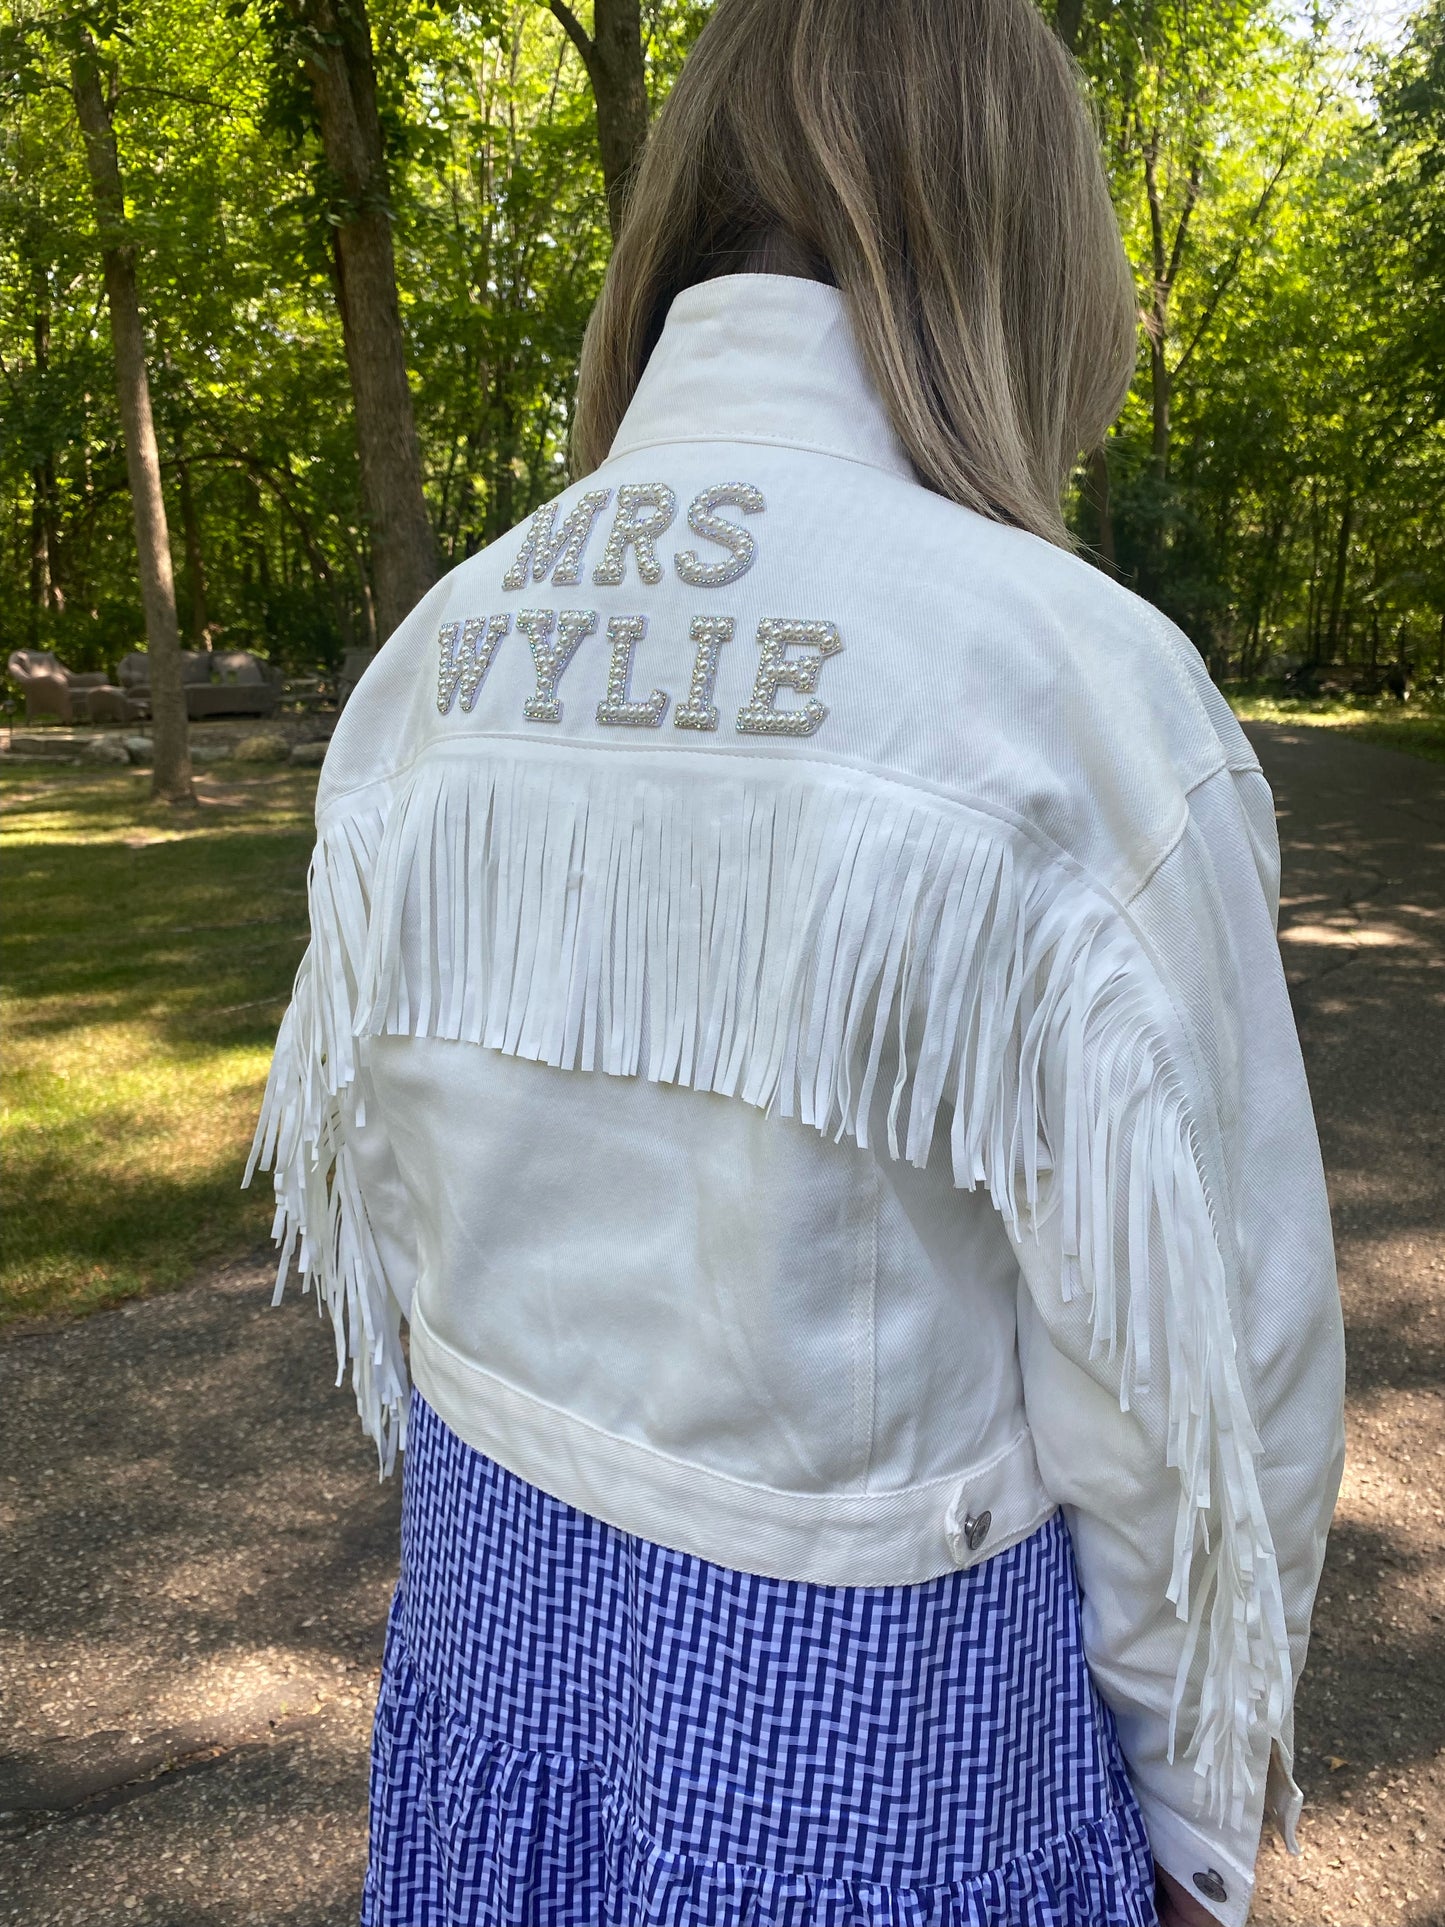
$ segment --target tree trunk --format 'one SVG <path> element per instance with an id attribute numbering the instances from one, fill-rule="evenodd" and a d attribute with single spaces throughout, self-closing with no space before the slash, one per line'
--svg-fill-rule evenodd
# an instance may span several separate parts
<path id="1" fill-rule="evenodd" d="M 53 454 L 48 451 L 37 472 L 40 485 L 48 583 L 48 607 L 55 614 L 63 614 L 66 604 L 63 578 L 60 530 L 59 492 Z"/>
<path id="2" fill-rule="evenodd" d="M 209 647 L 207 596 L 204 560 L 189 463 L 182 454 L 177 461 L 186 554 L 187 591 L 190 608 L 190 629 L 193 646 L 199 651 Z"/>
<path id="3" fill-rule="evenodd" d="M 1184 252 L 1192 217 L 1202 186 L 1202 157 L 1197 154 L 1192 158 L 1185 197 L 1171 244 L 1166 241 L 1163 203 L 1157 175 L 1159 132 L 1155 128 L 1143 146 L 1144 171 L 1150 223 L 1153 282 L 1148 332 L 1151 362 L 1151 451 L 1154 476 L 1161 482 L 1168 478 L 1171 435 L 1171 411 L 1174 377 L 1167 360 L 1170 304 Z"/>
<path id="4" fill-rule="evenodd" d="M 1151 396 L 1151 456 L 1153 472 L 1157 480 L 1164 481 L 1168 474 L 1171 438 L 1171 381 L 1166 359 L 1161 320 L 1161 333 L 1150 332 Z"/>
<path id="5" fill-rule="evenodd" d="M 1324 599 L 1321 584 L 1321 522 L 1318 478 L 1311 478 L 1309 500 L 1310 555 L 1307 591 L 1306 627 L 1308 663 L 1313 667 L 1318 667 L 1321 659 Z"/>
<path id="6" fill-rule="evenodd" d="M 1101 565 L 1109 575 L 1117 577 L 1118 572 L 1116 546 L 1112 514 L 1107 443 L 1102 443 L 1090 453 L 1085 484 L 1087 497 L 1094 512 L 1097 525 L 1097 551 Z"/>
<path id="7" fill-rule="evenodd" d="M 32 502 L 30 541 L 30 590 L 29 635 L 33 645 L 38 639 L 41 618 L 43 614 L 63 612 L 65 599 L 60 580 L 58 493 L 53 454 L 47 450 L 45 457 L 31 468 Z M 33 362 L 37 375 L 43 378 L 48 371 L 50 340 L 49 290 L 43 273 L 34 276 L 36 303 L 32 330 Z"/>
<path id="8" fill-rule="evenodd" d="M 436 547 L 423 492 L 421 458 L 407 373 L 396 281 L 387 168 L 377 103 L 373 45 L 364 0 L 287 0 L 300 31 L 300 45 L 326 160 L 341 192 L 333 234 L 334 277 L 356 419 L 362 502 L 370 531 L 378 625 L 383 637 L 390 634 L 437 578 Z"/>
<path id="9" fill-rule="evenodd" d="M 1340 518 L 1323 652 L 1326 663 L 1335 661 L 1340 629 L 1340 625 L 1348 567 L 1348 559 L 1354 504 L 1352 492 L 1347 488 Z"/>
<path id="10" fill-rule="evenodd" d="M 549 7 L 579 51 L 592 86 L 610 227 L 614 241 L 620 231 L 629 177 L 647 137 L 648 107 L 639 0 L 595 0 L 593 33 L 589 35 L 565 0 L 549 0 Z"/>
<path id="11" fill-rule="evenodd" d="M 1259 671 L 1260 644 L 1265 620 L 1272 598 L 1281 555 L 1290 529 L 1291 519 L 1288 496 L 1267 519 L 1258 568 L 1255 572 L 1251 593 L 1251 610 L 1247 650 L 1241 666 L 1241 675 L 1247 680 Z"/>
<path id="12" fill-rule="evenodd" d="M 132 498 L 140 584 L 148 648 L 153 754 L 152 796 L 174 803 L 194 803 L 173 576 L 158 449 L 153 421 L 133 249 L 126 229 L 123 192 L 110 102 L 102 85 L 100 56 L 90 33 L 82 29 L 79 48 L 71 63 L 72 93 L 81 129 L 101 240 L 129 485 Z"/>
<path id="13" fill-rule="evenodd" d="M 1055 13 L 1055 23 L 1058 34 L 1071 53 L 1077 52 L 1085 9 L 1085 0 L 1056 0 Z"/>
<path id="14" fill-rule="evenodd" d="M 41 617 L 50 607 L 50 562 L 44 506 L 42 473 L 38 467 L 32 470 L 32 503 L 30 524 L 28 636 L 32 648 L 39 646 Z"/>

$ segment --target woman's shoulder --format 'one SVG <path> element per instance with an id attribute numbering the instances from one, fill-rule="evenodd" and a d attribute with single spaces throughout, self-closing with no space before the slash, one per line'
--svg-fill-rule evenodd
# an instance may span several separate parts
<path id="1" fill-rule="evenodd" d="M 1138 722 L 1147 710 L 1164 726 L 1164 747 L 1188 782 L 1202 768 L 1255 761 L 1249 744 L 1191 636 L 1159 607 L 1084 551 L 1070 552 L 1019 528 L 987 518 L 916 487 L 903 507 L 917 529 L 918 582 L 940 585 L 944 597 L 961 603 L 981 629 L 997 628 L 1001 656 L 1034 685 L 1055 682 L 1075 698 L 1092 689 L 1107 697 L 1109 708 Z"/>

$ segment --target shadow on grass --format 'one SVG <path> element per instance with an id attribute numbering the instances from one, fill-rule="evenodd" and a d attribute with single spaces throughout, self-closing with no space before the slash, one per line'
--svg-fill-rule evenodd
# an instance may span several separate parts
<path id="1" fill-rule="evenodd" d="M 94 1008 L 110 1022 L 144 1016 L 183 1043 L 196 1019 L 285 997 L 306 936 L 305 874 L 312 842 L 310 823 L 293 807 L 275 824 L 257 823 L 246 815 L 209 820 L 192 831 L 133 846 L 116 840 L 67 839 L 68 811 L 57 835 L 38 840 L 20 812 L 7 815 L 6 891 L 13 908 L 2 943 L 14 1032 L 22 1036 L 33 1025 L 50 1034 L 64 1027 L 68 1011 L 84 1020 Z M 108 800 L 82 796 L 88 814 L 123 832 L 135 819 L 134 800 L 123 793 Z"/>
<path id="2" fill-rule="evenodd" d="M 7 1155 L 0 1179 L 5 1265 L 0 1317 L 80 1309 L 183 1278 L 202 1262 L 256 1242 L 269 1219 L 265 1197 L 242 1197 L 238 1189 L 271 1044 L 307 937 L 305 874 L 312 844 L 313 772 L 285 772 L 229 786 L 206 809 L 177 813 L 149 803 L 135 775 L 5 771 L 5 884 L 9 911 L 0 940 L 5 982 Z"/>
<path id="3" fill-rule="evenodd" d="M 274 1207 L 270 1177 L 261 1173 L 250 1191 L 240 1189 L 251 1121 L 247 1115 L 230 1141 L 201 1168 L 183 1179 L 161 1173 L 129 1177 L 105 1171 L 88 1179 L 85 1205 L 76 1207 L 73 1171 L 59 1158 L 37 1168 L 25 1195 L 8 1205 L 0 1249 L 0 1276 L 4 1281 L 0 1324 L 63 1312 L 77 1314 L 154 1289 L 181 1283 L 207 1262 L 265 1245 Z M 23 1163 L 27 1144 L 10 1142 L 9 1159 Z"/>

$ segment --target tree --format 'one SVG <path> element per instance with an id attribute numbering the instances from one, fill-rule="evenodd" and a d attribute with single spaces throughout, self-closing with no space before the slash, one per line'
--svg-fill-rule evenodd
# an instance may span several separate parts
<path id="1" fill-rule="evenodd" d="M 153 795 L 172 803 L 194 802 L 171 554 L 137 285 L 134 247 L 129 237 L 113 117 L 113 105 L 99 48 L 89 29 L 79 25 L 71 58 L 72 93 L 83 139 L 101 245 L 115 363 L 116 385 L 123 427 L 148 654 L 152 721 Z"/>
<path id="2" fill-rule="evenodd" d="M 588 34 L 566 0 L 549 0 L 550 9 L 580 53 L 594 94 L 598 144 L 607 197 L 609 221 L 614 239 L 619 231 L 628 180 L 646 139 L 649 118 L 645 60 L 639 0 L 595 0 L 593 32 Z"/>
<path id="3" fill-rule="evenodd" d="M 1057 24 L 1074 32 L 1078 54 L 1094 90 L 1116 205 L 1142 293 L 1147 369 L 1109 443 L 1112 475 L 1096 455 L 1081 491 L 1079 524 L 1107 556 L 1113 542 L 1122 572 L 1182 619 L 1218 606 L 1207 532 L 1197 527 L 1174 464 L 1180 398 L 1187 383 L 1209 378 L 1209 342 L 1227 316 L 1240 275 L 1271 242 L 1272 225 L 1293 168 L 1318 145 L 1321 113 L 1338 95 L 1338 76 L 1325 57 L 1325 15 L 1297 24 L 1272 0 L 1223 0 L 1204 10 L 1185 0 L 1116 0 L 1107 8 L 1057 7 Z"/>
<path id="4" fill-rule="evenodd" d="M 1085 13 L 1085 0 L 1056 0 L 1054 19 L 1057 32 L 1070 52 L 1077 52 Z"/>
<path id="5" fill-rule="evenodd" d="M 498 17 L 494 32 L 480 41 L 456 18 L 430 24 L 423 46 L 430 110 L 426 134 L 413 136 L 416 159 L 408 177 L 409 213 L 401 273 L 412 294 L 411 327 L 421 365 L 424 438 L 434 452 L 433 507 L 443 554 L 455 560 L 503 534 L 565 483 L 565 445 L 579 343 L 606 264 L 608 232 L 590 88 L 567 38 L 535 0 L 523 0 Z"/>
<path id="6" fill-rule="evenodd" d="M 1164 350 L 1161 382 L 1145 357 L 1120 421 L 1081 479 L 1076 524 L 1107 566 L 1113 534 L 1119 573 L 1179 618 L 1221 674 L 1273 674 L 1285 661 L 1344 679 L 1388 673 L 1398 657 L 1432 674 L 1445 610 L 1445 336 L 1442 0 L 1421 6 L 1406 46 L 1377 60 L 1342 43 L 1322 55 L 1310 18 L 1287 0 L 1038 1 L 1073 47 L 1092 91 L 1126 243 Z M 123 0 L 123 36 L 92 30 L 116 72 L 110 112 L 125 182 L 159 473 L 171 513 L 181 630 L 298 670 L 328 672 L 378 628 L 376 524 L 362 491 L 353 390 L 337 289 L 338 227 L 352 208 L 327 157 L 291 0 Z M 609 254 L 609 198 L 626 166 L 602 168 L 598 97 L 575 38 L 541 0 L 367 0 L 395 287 L 428 521 L 448 565 L 500 536 L 561 487 L 579 342 Z M 60 28 L 79 0 L 12 0 L 0 16 L 0 648 L 51 646 L 76 668 L 111 668 L 144 632 L 127 462 L 105 301 L 98 298 L 94 200 Z M 646 0 L 639 46 L 654 107 L 709 12 L 707 0 Z M 588 43 L 604 38 L 595 6 L 574 4 Z"/>
<path id="7" fill-rule="evenodd" d="M 1411 38 L 1380 74 L 1380 192 L 1383 231 L 1407 252 L 1410 273 L 1398 275 L 1397 296 L 1405 305 L 1399 312 L 1391 370 L 1410 406 L 1428 407 L 1437 419 L 1445 408 L 1445 0 L 1431 0 L 1417 13 Z"/>
<path id="8" fill-rule="evenodd" d="M 385 638 L 437 579 L 436 547 L 423 489 L 421 457 L 408 378 L 393 247 L 391 190 L 377 94 L 375 57 L 365 0 L 282 0 L 269 13 L 274 31 L 286 21 L 285 49 L 301 63 L 310 89 L 318 132 L 334 189 L 330 213 L 336 297 L 354 405 L 361 492 L 370 533 L 378 634 Z"/>

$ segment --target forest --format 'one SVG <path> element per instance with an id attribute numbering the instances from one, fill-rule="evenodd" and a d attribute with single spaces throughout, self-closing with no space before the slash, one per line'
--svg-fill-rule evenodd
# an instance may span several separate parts
<path id="1" fill-rule="evenodd" d="M 568 411 L 581 336 L 625 202 L 626 170 L 710 5 L 702 0 L 411 0 L 3 0 L 0 40 L 0 650 L 51 648 L 73 669 L 103 668 L 150 640 L 260 652 L 286 671 L 335 670 L 345 653 L 373 649 L 435 575 L 505 532 L 567 480 Z M 1275 0 L 1060 0 L 1047 8 L 1090 89 L 1140 301 L 1139 365 L 1124 415 L 1074 478 L 1069 516 L 1085 553 L 1165 608 L 1192 636 L 1221 682 L 1276 678 L 1439 697 L 1445 678 L 1445 0 L 1424 0 L 1383 32 L 1366 9 Z"/>

